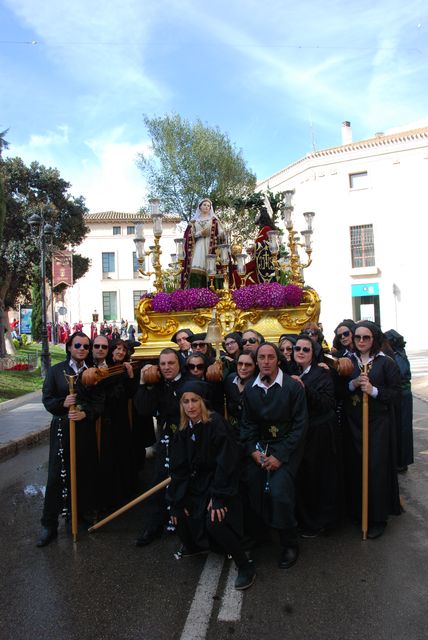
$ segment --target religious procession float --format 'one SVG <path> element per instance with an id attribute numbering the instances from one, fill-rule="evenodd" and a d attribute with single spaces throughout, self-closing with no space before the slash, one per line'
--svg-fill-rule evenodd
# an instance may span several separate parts
<path id="1" fill-rule="evenodd" d="M 157 356 L 162 348 L 175 346 L 171 339 L 180 328 L 190 329 L 195 333 L 207 332 L 206 340 L 218 347 L 224 336 L 230 332 L 254 329 L 262 334 L 266 340 L 277 343 L 280 336 L 285 333 L 298 334 L 306 322 L 319 322 L 320 299 L 316 291 L 305 284 L 303 272 L 311 263 L 311 243 L 313 212 L 303 213 L 308 228 L 299 234 L 294 230 L 292 198 L 294 191 L 283 191 L 279 205 L 287 237 L 274 225 L 272 208 L 267 194 L 259 194 L 260 205 L 254 222 L 258 227 L 252 247 L 243 252 L 242 238 L 231 240 L 232 235 L 214 212 L 211 201 L 207 198 L 201 200 L 182 238 L 176 239 L 176 250 L 166 274 L 161 267 L 162 214 L 159 210 L 159 199 L 151 200 L 151 214 L 155 245 L 146 251 L 142 224 L 137 225 L 135 242 L 140 274 L 144 276 L 154 275 L 154 285 L 156 292 L 148 294 L 141 299 L 136 308 L 140 346 L 136 349 L 134 357 L 147 358 Z M 151 256 L 153 271 L 147 272 L 143 268 L 146 256 Z"/>

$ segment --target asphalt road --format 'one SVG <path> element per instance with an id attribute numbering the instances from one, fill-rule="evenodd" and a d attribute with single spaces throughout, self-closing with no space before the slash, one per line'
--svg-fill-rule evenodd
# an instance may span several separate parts
<path id="1" fill-rule="evenodd" d="M 256 554 L 258 571 L 255 585 L 240 595 L 230 586 L 234 576 L 230 561 L 214 556 L 176 561 L 173 555 L 178 546 L 175 536 L 169 536 L 144 549 L 134 547 L 134 540 L 144 521 L 144 507 L 137 507 L 94 534 L 82 530 L 75 545 L 62 525 L 57 541 L 42 550 L 35 547 L 47 468 L 47 445 L 40 445 L 0 464 L 1 553 L 0 558 L 0 636 L 2 640 L 197 640 L 207 639 L 334 640 L 422 640 L 427 637 L 428 591 L 428 403 L 415 399 L 415 464 L 399 479 L 406 513 L 391 519 L 384 536 L 377 540 L 363 542 L 357 529 L 350 525 L 328 536 L 301 541 L 301 558 L 290 571 L 281 571 L 275 566 L 279 550 L 277 539 Z"/>

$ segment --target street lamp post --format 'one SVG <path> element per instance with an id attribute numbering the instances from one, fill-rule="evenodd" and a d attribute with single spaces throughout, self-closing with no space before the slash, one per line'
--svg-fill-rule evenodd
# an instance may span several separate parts
<path id="1" fill-rule="evenodd" d="M 50 367 L 51 358 L 49 348 L 47 326 L 46 286 L 46 244 L 52 240 L 53 232 L 53 228 L 50 224 L 45 222 L 43 214 L 43 209 L 41 209 L 42 216 L 35 211 L 28 221 L 30 226 L 32 235 L 38 238 L 41 256 L 40 261 L 41 283 L 42 313 L 42 317 L 41 340 L 42 344 L 41 359 L 41 377 L 45 378 Z"/>

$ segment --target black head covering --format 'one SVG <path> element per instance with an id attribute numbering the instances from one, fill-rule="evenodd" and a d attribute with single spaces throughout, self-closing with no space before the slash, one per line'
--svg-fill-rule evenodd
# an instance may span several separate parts
<path id="1" fill-rule="evenodd" d="M 337 334 L 338 329 L 342 326 L 346 326 L 350 330 L 353 336 L 355 332 L 356 323 L 351 319 L 345 319 L 341 322 L 340 322 L 334 330 L 335 335 L 333 339 L 333 349 L 340 353 L 344 351 L 342 344 Z"/>
<path id="2" fill-rule="evenodd" d="M 279 339 L 278 344 L 280 345 L 282 341 L 286 339 L 294 345 L 296 342 L 298 338 L 298 334 L 282 334 Z"/>
<path id="3" fill-rule="evenodd" d="M 187 336 L 190 337 L 194 335 L 193 331 L 191 329 L 187 328 L 181 328 L 172 336 L 171 341 L 177 344 L 177 335 L 180 333 L 186 333 Z"/>
<path id="4" fill-rule="evenodd" d="M 209 398 L 210 388 L 206 382 L 197 380 L 192 381 L 188 380 L 180 388 L 178 393 L 180 400 L 184 393 L 189 392 L 193 393 L 201 397 L 206 402 Z"/>
<path id="5" fill-rule="evenodd" d="M 351 319 L 344 319 L 343 321 L 338 324 L 334 331 L 335 334 L 337 334 L 338 327 L 345 326 L 353 333 L 355 332 L 356 323 Z"/>
<path id="6" fill-rule="evenodd" d="M 204 333 L 192 334 L 194 335 L 189 336 L 189 341 L 192 345 L 193 343 L 194 342 L 205 342 L 206 344 L 206 339 L 205 341 L 206 335 L 207 335 L 205 331 Z"/>
<path id="7" fill-rule="evenodd" d="M 404 349 L 406 344 L 404 337 L 395 330 L 393 329 L 385 331 L 384 336 L 388 341 L 393 349 Z"/>
<path id="8" fill-rule="evenodd" d="M 371 355 L 374 355 L 381 351 L 382 345 L 384 341 L 384 335 L 380 327 L 375 323 L 371 321 L 366 320 L 360 321 L 355 325 L 354 338 L 354 342 L 355 348 L 358 352 L 358 344 L 355 340 L 355 331 L 360 327 L 364 327 L 370 330 L 373 336 L 373 341 L 372 348 L 370 352 Z"/>
<path id="9" fill-rule="evenodd" d="M 226 350 L 225 343 L 228 338 L 230 338 L 234 340 L 238 343 L 239 349 L 242 350 L 242 333 L 240 332 L 233 332 L 226 334 L 222 343 L 223 348 Z"/>

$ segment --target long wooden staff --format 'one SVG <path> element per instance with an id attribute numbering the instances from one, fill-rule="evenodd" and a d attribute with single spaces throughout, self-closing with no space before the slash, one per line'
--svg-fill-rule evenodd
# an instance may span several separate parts
<path id="1" fill-rule="evenodd" d="M 77 495 L 77 483 L 76 460 L 76 436 L 75 421 L 70 419 L 69 424 L 70 460 L 70 479 L 71 501 L 72 531 L 73 542 L 77 542 L 78 522 Z M 75 389 L 74 385 L 77 375 L 67 375 L 64 371 L 64 374 L 69 385 L 69 394 L 75 394 Z M 68 409 L 75 410 L 75 405 L 73 405 Z"/>
<path id="2" fill-rule="evenodd" d="M 164 480 L 151 488 L 139 496 L 123 506 L 105 518 L 101 520 L 94 525 L 89 528 L 88 532 L 92 533 L 94 531 L 98 529 L 117 517 L 141 502 L 149 497 L 155 493 L 168 486 L 171 481 L 171 477 L 169 477 Z"/>
<path id="3" fill-rule="evenodd" d="M 362 539 L 367 540 L 368 522 L 368 494 L 369 472 L 368 460 L 369 456 L 369 431 L 368 427 L 369 417 L 369 413 L 368 394 L 363 392 L 362 426 Z M 364 365 L 363 372 L 366 376 L 368 372 L 367 365 Z"/>

